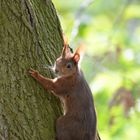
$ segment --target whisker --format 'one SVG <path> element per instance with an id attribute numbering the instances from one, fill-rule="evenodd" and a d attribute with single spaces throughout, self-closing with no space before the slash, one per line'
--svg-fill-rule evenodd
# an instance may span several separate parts
<path id="1" fill-rule="evenodd" d="M 44 69 L 48 69 L 52 71 L 54 71 L 54 66 L 51 66 L 46 64 L 46 65 L 43 66 Z"/>

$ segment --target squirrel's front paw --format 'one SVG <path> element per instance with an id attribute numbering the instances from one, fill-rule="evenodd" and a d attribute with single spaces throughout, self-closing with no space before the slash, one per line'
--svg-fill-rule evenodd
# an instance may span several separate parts
<path id="1" fill-rule="evenodd" d="M 30 67 L 29 73 L 33 78 L 34 76 L 34 78 L 38 76 L 39 72 L 38 71 L 31 68 Z"/>

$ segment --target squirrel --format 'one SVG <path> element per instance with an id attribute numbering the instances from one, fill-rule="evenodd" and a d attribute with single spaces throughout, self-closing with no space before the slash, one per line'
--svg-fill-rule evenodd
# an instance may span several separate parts
<path id="1" fill-rule="evenodd" d="M 64 43 L 64 46 L 61 55 L 56 61 L 54 65 L 54 71 L 59 76 L 53 79 L 47 78 L 43 76 L 37 71 L 33 69 L 29 69 L 29 74 L 41 84 L 44 88 L 53 92 L 55 96 L 59 97 L 62 102 L 64 106 L 64 115 L 57 119 L 56 124 L 56 140 L 95 140 L 100 139 L 96 129 L 97 121 L 96 113 L 94 105 L 94 103 L 91 91 L 85 79 L 83 74 L 78 65 L 80 58 L 80 53 L 81 49 L 79 48 L 74 52 L 76 53 L 72 53 L 69 47 L 69 45 Z"/>

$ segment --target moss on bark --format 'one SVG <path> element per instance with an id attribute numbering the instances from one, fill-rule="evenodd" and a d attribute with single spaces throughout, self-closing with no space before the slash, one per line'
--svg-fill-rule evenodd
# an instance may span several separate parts
<path id="1" fill-rule="evenodd" d="M 46 64 L 51 65 L 53 64 L 55 60 L 60 54 L 61 49 L 63 45 L 61 29 L 60 25 L 55 8 L 50 0 L 1 0 L 0 5 L 0 71 L 0 139 L 3 140 L 54 140 L 54 125 L 56 118 L 60 115 L 61 111 L 59 101 L 53 96 L 46 91 L 34 80 L 28 75 L 28 69 L 31 67 L 38 70 L 42 73 L 46 74 L 46 76 L 51 77 L 51 72 L 43 68 Z"/>

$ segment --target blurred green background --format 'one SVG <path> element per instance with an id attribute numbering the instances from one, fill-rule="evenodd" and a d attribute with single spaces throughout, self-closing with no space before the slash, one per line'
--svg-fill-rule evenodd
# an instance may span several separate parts
<path id="1" fill-rule="evenodd" d="M 86 48 L 85 54 L 82 61 L 81 66 L 84 72 L 86 78 L 89 83 L 92 90 L 95 102 L 97 112 L 98 116 L 98 129 L 102 140 L 140 140 L 140 72 L 140 0 L 93 0 L 72 0 L 68 1 L 62 0 L 52 0 L 57 10 L 64 33 L 68 37 L 71 47 L 75 49 L 77 47 L 82 43 Z"/>

